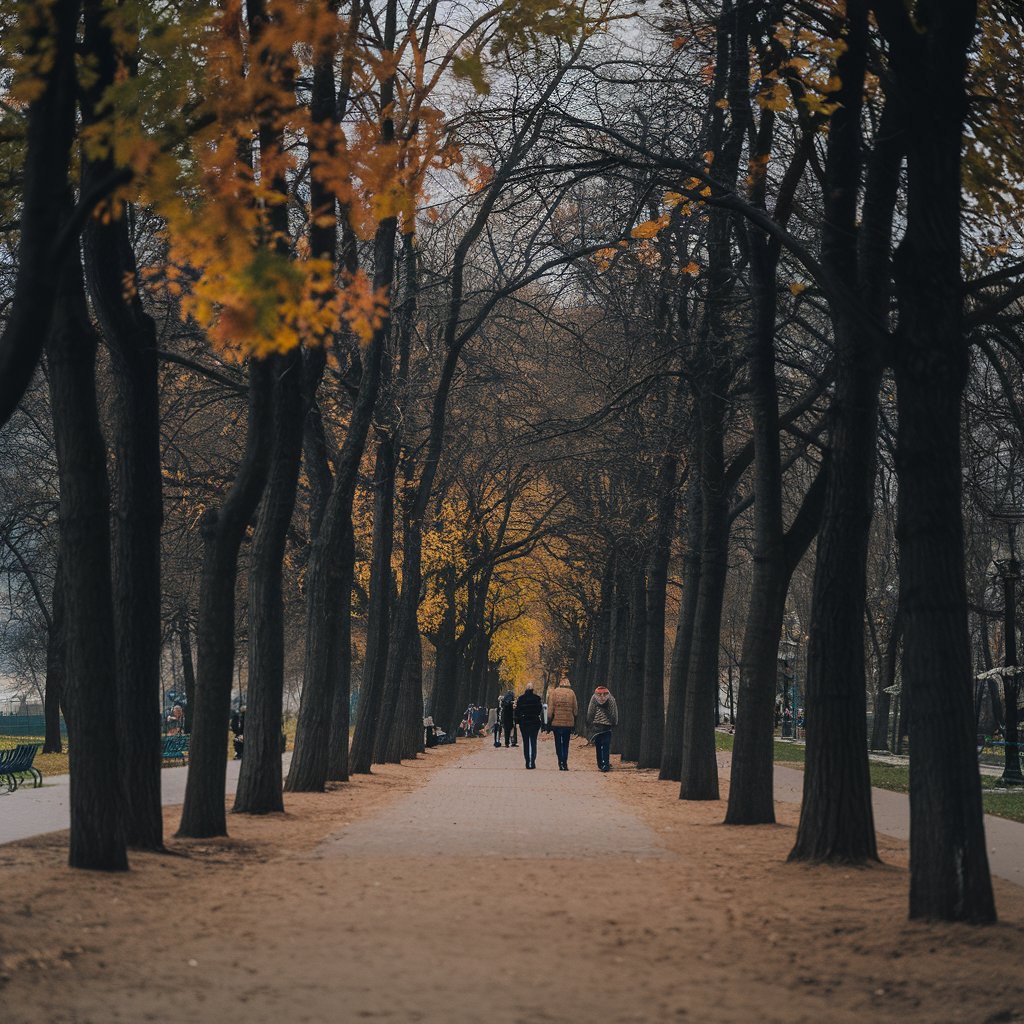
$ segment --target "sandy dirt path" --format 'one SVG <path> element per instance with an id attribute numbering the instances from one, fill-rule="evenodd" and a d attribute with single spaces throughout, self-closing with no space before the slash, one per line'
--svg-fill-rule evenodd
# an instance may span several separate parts
<path id="1" fill-rule="evenodd" d="M 482 742 L 435 750 L 414 764 L 387 766 L 332 793 L 291 798 L 287 816 L 230 819 L 231 840 L 171 843 L 176 856 L 135 855 L 129 875 L 109 876 L 67 871 L 60 836 L 0 847 L 3 893 L 0 914 L 0 1016 L 6 1024 L 140 1022 L 414 1021 L 561 1024 L 565 1022 L 743 1022 L 1024 1021 L 1024 991 L 1018 978 L 1024 927 L 1024 890 L 1003 881 L 996 883 L 1002 920 L 995 928 L 906 924 L 906 847 L 901 841 L 882 839 L 883 867 L 855 870 L 787 865 L 796 809 L 780 804 L 780 825 L 740 829 L 722 827 L 722 803 L 680 803 L 675 786 L 633 769 L 597 774 L 587 748 L 573 748 L 570 773 L 557 773 L 550 740 L 543 740 L 536 772 L 526 772 L 519 753 Z"/>

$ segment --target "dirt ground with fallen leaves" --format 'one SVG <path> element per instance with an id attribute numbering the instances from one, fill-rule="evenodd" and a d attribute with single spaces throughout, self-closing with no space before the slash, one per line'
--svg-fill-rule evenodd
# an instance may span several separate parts
<path id="1" fill-rule="evenodd" d="M 985 1022 L 1024 1021 L 1024 889 L 996 881 L 1000 924 L 987 928 L 906 922 L 907 846 L 880 836 L 883 866 L 859 869 L 788 865 L 798 808 L 780 804 L 778 825 L 737 829 L 723 827 L 724 803 L 681 803 L 676 784 L 656 782 L 656 773 L 623 769 L 607 777 L 608 799 L 621 801 L 658 836 L 659 855 L 646 858 L 417 857 L 402 849 L 387 857 L 314 856 L 323 840 L 407 797 L 438 771 L 481 749 L 472 741 L 430 751 L 415 762 L 381 768 L 327 793 L 287 796 L 287 814 L 262 817 L 230 816 L 228 840 L 168 841 L 168 855 L 134 854 L 127 875 L 72 871 L 66 867 L 66 833 L 0 846 L 0 1023 L 9 1024 L 346 1022 L 363 1020 L 560 1024 L 564 1022 Z M 588 755 L 574 753 L 573 770 L 594 771 Z M 178 811 L 167 810 L 167 835 L 173 835 Z"/>

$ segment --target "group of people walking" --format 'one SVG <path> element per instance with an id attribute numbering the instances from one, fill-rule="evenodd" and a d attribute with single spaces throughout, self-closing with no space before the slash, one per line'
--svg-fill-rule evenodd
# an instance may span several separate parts
<path id="1" fill-rule="evenodd" d="M 547 709 L 530 681 L 517 700 L 510 691 L 500 700 L 495 723 L 495 747 L 500 746 L 501 733 L 504 732 L 505 746 L 515 746 L 516 730 L 522 736 L 525 765 L 528 770 L 536 767 L 537 741 L 540 730 L 546 726 L 553 732 L 559 770 L 568 772 L 569 746 L 571 736 L 576 727 L 579 714 L 578 699 L 567 678 L 562 678 L 556 688 L 550 692 Z M 596 751 L 597 767 L 603 772 L 611 771 L 610 752 L 612 731 L 618 724 L 618 709 L 614 698 L 606 686 L 598 686 L 590 700 L 586 713 L 585 721 Z"/>

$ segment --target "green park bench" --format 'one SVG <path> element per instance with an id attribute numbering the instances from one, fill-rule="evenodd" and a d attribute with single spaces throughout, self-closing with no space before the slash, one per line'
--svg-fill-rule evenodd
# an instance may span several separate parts
<path id="1" fill-rule="evenodd" d="M 15 791 L 20 783 L 27 777 L 32 780 L 33 788 L 39 788 L 42 784 L 42 773 L 32 765 L 39 748 L 39 744 L 19 744 L 11 750 L 0 751 L 0 780 L 6 780 L 9 792 Z"/>
<path id="2" fill-rule="evenodd" d="M 163 737 L 162 760 L 167 761 L 178 761 L 182 764 L 187 764 L 189 749 L 189 735 L 183 734 Z"/>

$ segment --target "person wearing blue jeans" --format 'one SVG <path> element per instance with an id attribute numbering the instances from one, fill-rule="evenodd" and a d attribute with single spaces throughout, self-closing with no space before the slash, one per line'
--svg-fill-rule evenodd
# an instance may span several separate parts
<path id="1" fill-rule="evenodd" d="M 515 704 L 515 719 L 523 740 L 523 747 L 526 769 L 535 769 L 537 745 L 537 737 L 541 727 L 543 712 L 543 705 L 538 695 L 534 692 L 533 683 L 529 682 Z"/>
<path id="2" fill-rule="evenodd" d="M 556 688 L 548 694 L 548 721 L 553 731 L 559 770 L 568 771 L 569 743 L 578 712 L 578 705 L 576 696 L 572 689 L 568 678 L 562 678 Z"/>
<path id="3" fill-rule="evenodd" d="M 610 750 L 612 730 L 618 723 L 617 703 L 606 686 L 598 686 L 590 701 L 586 718 L 587 724 L 593 732 L 593 742 L 596 750 L 597 766 L 603 773 L 611 770 L 610 759 Z"/>

